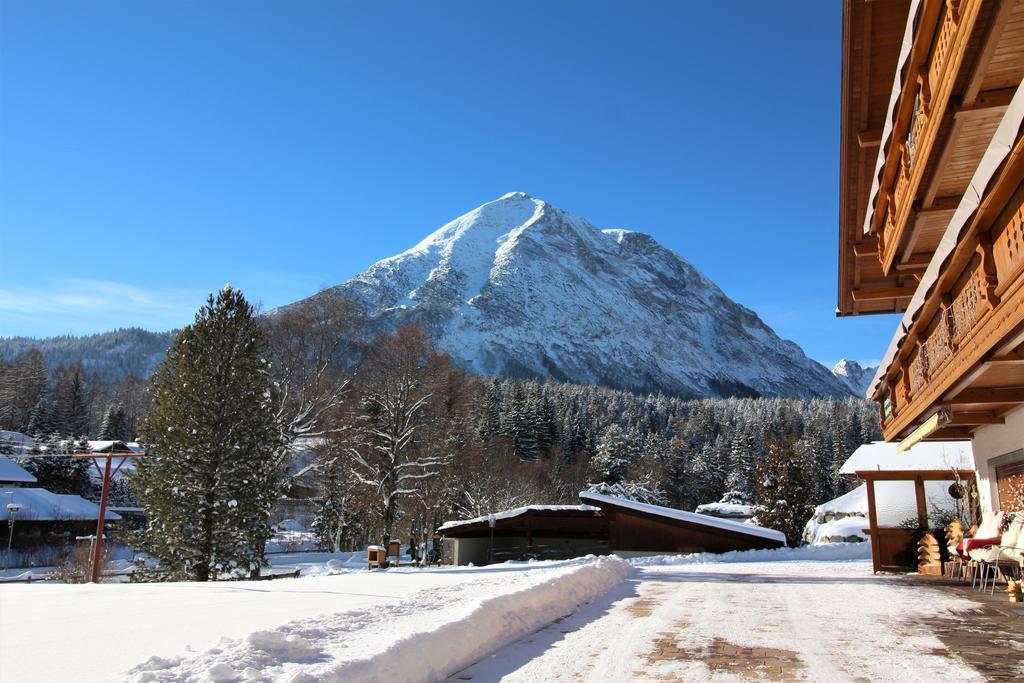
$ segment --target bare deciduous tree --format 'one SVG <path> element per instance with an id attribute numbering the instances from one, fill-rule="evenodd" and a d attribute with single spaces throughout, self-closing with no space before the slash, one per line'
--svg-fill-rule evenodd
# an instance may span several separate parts
<path id="1" fill-rule="evenodd" d="M 264 325 L 271 364 L 271 373 L 280 390 L 279 416 L 289 442 L 294 443 L 297 439 L 322 437 L 332 431 L 346 428 L 345 424 L 325 419 L 343 404 L 352 379 L 343 368 L 345 353 L 352 350 L 354 332 L 361 323 L 362 315 L 357 305 L 333 290 L 324 290 L 317 295 L 265 316 Z"/>
<path id="2" fill-rule="evenodd" d="M 376 493 L 385 543 L 390 540 L 403 498 L 420 494 L 425 480 L 436 477 L 447 456 L 427 434 L 433 420 L 442 415 L 445 396 L 445 384 L 450 373 L 449 357 L 437 353 L 424 331 L 416 325 L 409 325 L 378 339 L 364 357 L 358 369 L 358 389 L 359 401 L 357 419 L 360 443 L 350 450 L 355 475 Z"/>

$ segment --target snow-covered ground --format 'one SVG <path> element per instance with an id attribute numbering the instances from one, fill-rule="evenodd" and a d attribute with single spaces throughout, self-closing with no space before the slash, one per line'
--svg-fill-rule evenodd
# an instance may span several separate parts
<path id="1" fill-rule="evenodd" d="M 337 563 L 338 574 L 255 582 L 65 585 L 0 585 L 0 679 L 3 683 L 126 680 L 288 680 L 294 683 L 316 680 L 438 680 L 494 650 L 570 612 L 583 602 L 596 598 L 623 579 L 630 567 L 618 558 L 588 558 L 570 561 L 507 564 L 484 568 L 400 569 L 373 572 L 349 570 L 344 560 Z M 60 657 L 50 656 L 58 642 Z M 326 563 L 310 563 L 329 571 Z"/>
<path id="2" fill-rule="evenodd" d="M 365 571 L 362 553 L 276 555 L 275 571 L 302 568 L 303 578 L 256 582 L 70 585 L 0 585 L 0 681 L 279 681 L 310 683 L 314 681 L 498 681 L 748 680 L 761 676 L 823 680 L 980 680 L 978 673 L 948 653 L 929 626 L 929 619 L 960 614 L 974 604 L 944 592 L 913 585 L 898 576 L 873 576 L 866 543 L 729 553 L 649 557 L 626 561 L 612 557 L 474 567 Z M 60 657 L 51 656 L 58 642 Z"/>
<path id="3" fill-rule="evenodd" d="M 906 583 L 899 577 L 872 576 L 870 560 L 795 560 L 790 561 L 671 564 L 651 561 L 638 568 L 627 580 L 569 617 L 540 630 L 453 676 L 451 680 L 523 682 L 546 681 L 739 681 L 766 678 L 773 680 L 847 681 L 862 680 L 913 681 L 943 680 L 976 681 L 985 680 L 966 664 L 943 653 L 944 645 L 924 624 L 929 616 L 957 613 L 970 602 Z"/>

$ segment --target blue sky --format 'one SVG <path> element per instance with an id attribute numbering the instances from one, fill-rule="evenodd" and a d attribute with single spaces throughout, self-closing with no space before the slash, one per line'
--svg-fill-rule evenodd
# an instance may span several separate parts
<path id="1" fill-rule="evenodd" d="M 129 325 L 165 330 L 186 323 L 207 292 L 229 281 L 269 308 L 344 281 L 376 260 L 402 251 L 448 220 L 509 191 L 521 190 L 584 216 L 596 225 L 646 231 L 699 267 L 730 295 L 822 362 L 878 358 L 896 327 L 893 316 L 835 319 L 840 81 L 841 2 L 549 2 L 301 2 L 34 2 L 0 2 L 0 336 L 88 333 Z"/>

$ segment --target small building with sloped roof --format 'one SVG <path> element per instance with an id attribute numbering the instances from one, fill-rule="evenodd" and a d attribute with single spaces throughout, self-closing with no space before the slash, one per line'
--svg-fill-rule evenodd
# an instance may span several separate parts
<path id="1" fill-rule="evenodd" d="M 782 532 L 753 525 L 592 492 L 581 492 L 581 505 L 527 506 L 466 520 L 447 522 L 438 529 L 439 534 L 453 541 L 453 560 L 456 565 L 483 564 L 513 560 L 542 559 L 565 559 L 588 554 L 630 556 L 708 552 L 716 553 L 740 550 L 782 547 L 787 543 Z"/>
<path id="2" fill-rule="evenodd" d="M 0 456 L 0 486 L 17 486 L 37 483 L 37 478 L 17 463 L 9 458 L 4 456 Z"/>

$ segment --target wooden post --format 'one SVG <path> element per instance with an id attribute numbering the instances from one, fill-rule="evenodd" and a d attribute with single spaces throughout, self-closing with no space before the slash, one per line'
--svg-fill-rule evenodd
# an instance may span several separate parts
<path id="1" fill-rule="evenodd" d="M 105 460 L 105 464 L 103 476 L 96 534 L 91 565 L 91 582 L 98 584 L 102 568 L 103 537 L 105 522 L 105 514 L 109 490 L 110 475 L 112 456 L 108 454 Z"/>
<path id="2" fill-rule="evenodd" d="M 874 574 L 879 571 L 879 542 L 877 530 L 877 520 L 874 490 L 874 479 L 869 479 L 865 481 L 867 488 L 868 506 L 869 522 L 871 541 L 873 569 Z"/>
<path id="3" fill-rule="evenodd" d="M 928 514 L 925 495 L 923 479 L 921 476 L 916 476 L 914 480 L 917 506 L 919 527 L 923 530 L 928 528 Z"/>

